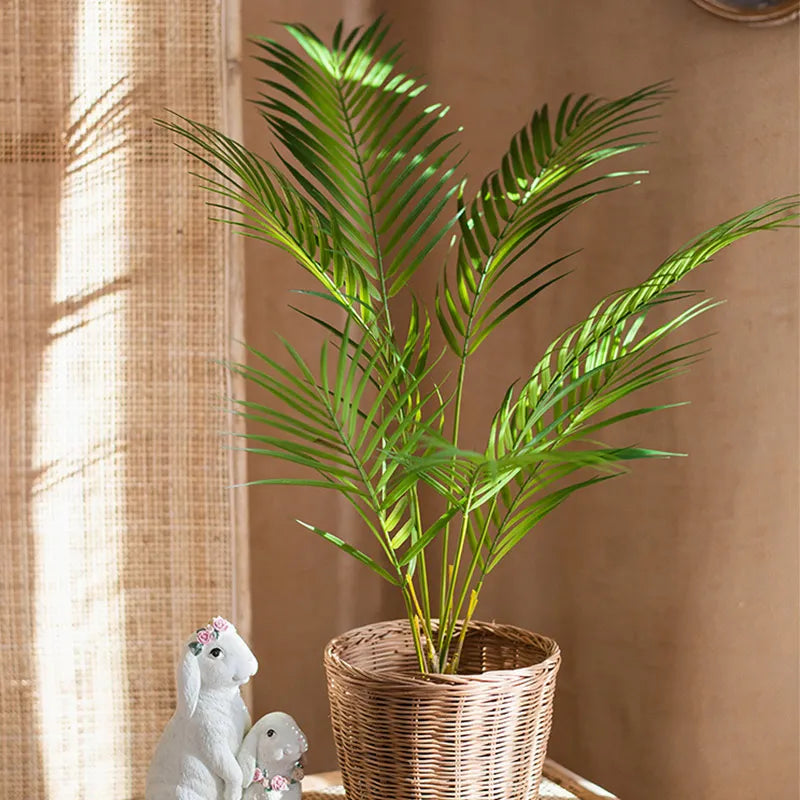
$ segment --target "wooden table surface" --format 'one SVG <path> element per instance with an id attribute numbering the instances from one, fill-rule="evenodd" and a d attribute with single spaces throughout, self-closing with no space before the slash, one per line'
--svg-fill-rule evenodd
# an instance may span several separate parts
<path id="1" fill-rule="evenodd" d="M 544 776 L 540 790 L 540 800 L 619 800 L 616 796 L 570 771 L 548 758 L 544 767 Z M 338 771 L 307 776 L 303 782 L 303 800 L 346 800 L 344 791 L 341 785 L 341 775 Z"/>

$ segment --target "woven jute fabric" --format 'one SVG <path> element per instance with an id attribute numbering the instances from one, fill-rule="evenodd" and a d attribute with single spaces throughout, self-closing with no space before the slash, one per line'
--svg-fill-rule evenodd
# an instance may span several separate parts
<path id="1" fill-rule="evenodd" d="M 467 629 L 458 675 L 420 675 L 410 629 L 405 619 L 358 628 L 331 641 L 324 652 L 334 737 L 348 800 L 536 800 L 551 726 L 556 676 L 560 662 L 560 651 L 554 641 L 509 625 L 472 622 Z"/>
<path id="2" fill-rule="evenodd" d="M 174 670 L 179 642 L 213 614 L 233 615 L 230 457 L 220 433 L 228 424 L 219 410 L 226 392 L 224 371 L 218 364 L 226 347 L 225 228 L 209 223 L 205 199 L 188 173 L 189 160 L 152 121 L 168 107 L 213 125 L 221 125 L 221 6 L 214 0 L 0 0 L 0 541 L 0 613 L 4 658 L 0 676 L 0 796 L 11 799 L 142 798 L 146 767 L 159 734 L 174 707 Z"/>

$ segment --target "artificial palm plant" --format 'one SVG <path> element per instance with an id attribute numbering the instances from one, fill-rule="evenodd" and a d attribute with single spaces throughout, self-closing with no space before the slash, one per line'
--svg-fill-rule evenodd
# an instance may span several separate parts
<path id="1" fill-rule="evenodd" d="M 764 203 L 705 232 L 666 258 L 643 282 L 600 301 L 586 317 L 554 340 L 528 374 L 497 397 L 497 408 L 478 451 L 462 447 L 461 422 L 470 358 L 488 337 L 563 277 L 564 257 L 540 264 L 532 249 L 545 234 L 590 200 L 638 181 L 643 172 L 599 166 L 649 143 L 648 125 L 669 93 L 667 84 L 652 85 L 616 100 L 568 96 L 553 113 L 544 105 L 512 139 L 497 168 L 471 190 L 458 172 L 462 160 L 456 131 L 447 127 L 447 106 L 421 100 L 426 85 L 398 70 L 399 46 L 384 46 L 388 28 L 382 21 L 347 33 L 340 23 L 329 46 L 302 24 L 284 26 L 299 46 L 295 51 L 272 39 L 256 39 L 260 60 L 271 71 L 256 105 L 269 127 L 276 148 L 268 160 L 206 125 L 177 116 L 165 124 L 208 169 L 202 177 L 216 204 L 243 233 L 283 248 L 316 282 L 316 289 L 303 292 L 318 308 L 299 312 L 326 333 L 317 362 L 308 362 L 288 340 L 280 340 L 281 355 L 252 350 L 253 362 L 230 367 L 267 393 L 268 403 L 238 398 L 235 412 L 249 421 L 247 450 L 304 468 L 307 475 L 256 482 L 333 490 L 346 498 L 375 537 L 375 553 L 362 552 L 349 543 L 346 531 L 328 531 L 323 519 L 300 523 L 363 563 L 402 592 L 421 672 L 456 672 L 464 636 L 487 577 L 538 522 L 574 492 L 622 473 L 627 461 L 669 455 L 649 448 L 608 445 L 600 440 L 617 422 L 668 407 L 620 404 L 621 400 L 685 370 L 698 356 L 698 340 L 675 342 L 674 333 L 715 304 L 675 286 L 685 275 L 731 243 L 754 232 L 790 225 L 798 214 L 795 198 Z M 428 307 L 409 284 L 419 269 L 437 271 L 439 289 Z M 656 306 L 668 309 L 668 322 L 647 323 Z M 422 504 L 426 491 L 440 501 Z"/>

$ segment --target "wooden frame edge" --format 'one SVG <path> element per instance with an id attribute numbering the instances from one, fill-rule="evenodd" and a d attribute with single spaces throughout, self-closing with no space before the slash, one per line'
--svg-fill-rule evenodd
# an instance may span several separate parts
<path id="1" fill-rule="evenodd" d="M 795 0 L 787 0 L 784 7 L 780 7 L 772 11 L 764 12 L 749 12 L 745 10 L 738 11 L 726 8 L 713 0 L 693 0 L 695 5 L 719 18 L 726 19 L 746 24 L 753 27 L 782 25 L 800 17 L 800 3 Z"/>
<path id="2" fill-rule="evenodd" d="M 240 141 L 243 133 L 241 0 L 220 0 L 219 17 L 221 28 L 221 81 L 222 129 L 229 136 Z M 252 632 L 252 619 L 249 564 L 249 512 L 247 490 L 240 488 L 230 489 L 233 578 L 232 606 L 236 627 L 245 640 L 250 640 Z M 232 226 L 226 224 L 224 246 L 225 276 L 225 360 L 240 362 L 245 361 L 246 353 L 243 343 L 245 322 L 244 311 L 245 281 L 244 258 L 244 241 Z M 241 485 L 247 481 L 247 466 L 246 453 L 229 447 L 229 471 L 234 485 Z M 241 397 L 245 395 L 244 379 L 226 369 L 226 389 L 229 397 Z M 237 432 L 244 429 L 244 421 L 233 417 L 233 430 Z"/>
<path id="3" fill-rule="evenodd" d="M 544 761 L 543 777 L 570 792 L 580 800 L 619 800 L 617 796 L 571 771 L 550 759 Z M 333 798 L 344 798 L 342 787 L 342 776 L 340 771 L 331 771 L 307 776 L 303 781 L 302 788 L 304 798 L 314 798 L 318 795 L 324 796 L 329 795 Z"/>

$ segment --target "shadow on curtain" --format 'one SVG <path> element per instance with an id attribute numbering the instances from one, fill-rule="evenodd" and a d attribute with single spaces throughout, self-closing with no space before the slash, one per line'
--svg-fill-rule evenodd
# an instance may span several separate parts
<path id="1" fill-rule="evenodd" d="M 9 797 L 140 797 L 149 756 L 174 704 L 174 664 L 179 641 L 214 614 L 230 615 L 234 604 L 230 460 L 221 439 L 225 376 L 216 362 L 227 354 L 225 229 L 211 225 L 184 158 L 153 121 L 167 106 L 216 125 L 222 125 L 221 3 L 216 0 L 196 2 L 43 0 L 6 3 L 1 26 L 0 155 L 4 302 L 0 320 L 2 359 L 2 560 L 0 564 L 0 617 L 11 663 L 0 676 L 0 779 Z"/>

